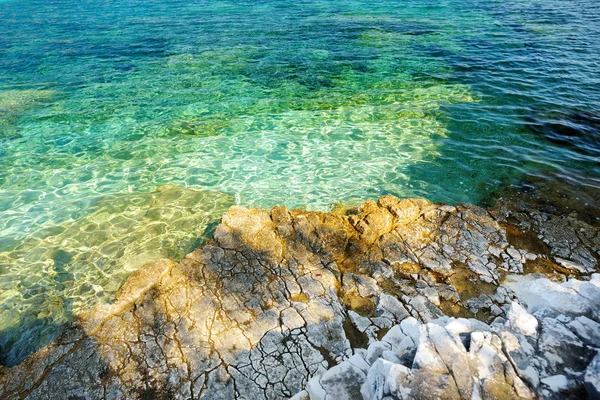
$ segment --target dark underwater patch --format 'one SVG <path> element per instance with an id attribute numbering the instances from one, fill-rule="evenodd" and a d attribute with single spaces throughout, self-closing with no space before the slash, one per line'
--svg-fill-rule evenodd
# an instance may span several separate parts
<path id="1" fill-rule="evenodd" d="M 537 134 L 542 135 L 551 142 L 558 144 L 587 155 L 596 156 L 600 155 L 600 113 L 595 113 L 579 111 L 568 113 L 557 113 L 544 118 L 531 117 L 526 123 L 528 129 Z"/>

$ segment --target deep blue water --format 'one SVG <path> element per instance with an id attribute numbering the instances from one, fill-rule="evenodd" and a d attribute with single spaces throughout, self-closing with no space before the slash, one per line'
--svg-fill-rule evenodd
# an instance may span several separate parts
<path id="1" fill-rule="evenodd" d="M 326 210 L 337 202 L 352 204 L 389 193 L 404 197 L 422 196 L 435 201 L 485 203 L 528 177 L 558 177 L 583 185 L 600 187 L 600 3 L 594 0 L 302 1 L 175 1 L 0 0 L 0 363 L 13 364 L 49 340 L 73 314 L 109 299 L 128 274 L 144 261 L 162 256 L 179 258 L 206 237 L 210 225 L 233 203 L 266 208 L 277 204 Z"/>

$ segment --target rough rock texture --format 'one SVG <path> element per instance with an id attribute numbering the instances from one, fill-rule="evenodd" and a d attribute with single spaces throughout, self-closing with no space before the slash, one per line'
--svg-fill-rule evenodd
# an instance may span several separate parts
<path id="1" fill-rule="evenodd" d="M 497 398 L 573 396 L 597 390 L 598 308 L 598 275 L 590 280 L 590 273 L 596 270 L 600 237 L 597 229 L 582 222 L 563 220 L 545 224 L 502 203 L 491 212 L 469 205 L 450 206 L 386 196 L 353 209 L 340 209 L 325 213 L 275 208 L 270 212 L 233 206 L 224 216 L 212 239 L 177 264 L 165 259 L 150 263 L 132 275 L 118 294 L 115 302 L 80 316 L 52 343 L 14 368 L 0 368 L 0 398 L 158 398 L 247 399 L 304 397 L 332 399 L 393 396 L 413 398 Z M 522 308 L 513 299 L 536 297 L 534 289 L 557 284 L 572 303 L 581 305 L 576 311 L 544 307 L 551 297 L 536 299 L 536 309 Z M 525 271 L 545 274 L 526 276 L 543 283 L 527 284 L 522 278 Z M 575 236 L 565 238 L 560 227 L 577 229 Z"/>
<path id="2" fill-rule="evenodd" d="M 584 310 L 572 302 L 555 307 L 551 304 L 536 303 L 532 308 L 536 310 L 532 315 L 516 302 L 512 303 L 505 318 L 498 318 L 490 325 L 474 319 L 441 317 L 424 324 L 409 316 L 385 334 L 381 341 L 373 341 L 367 349 L 355 350 L 354 356 L 309 381 L 306 390 L 298 394 L 296 398 L 325 399 L 351 399 L 357 397 L 348 394 L 360 392 L 364 399 L 410 399 L 417 398 L 478 399 L 482 398 L 503 399 L 531 399 L 535 398 L 562 399 L 566 397 L 586 398 L 584 387 L 591 398 L 597 398 L 600 387 L 599 365 L 600 327 L 596 310 L 595 320 L 582 316 L 594 308 L 598 310 L 600 298 L 600 274 L 595 274 L 590 282 L 571 280 L 562 284 L 553 283 L 546 278 L 530 278 L 525 286 L 514 291 L 518 298 L 543 290 L 550 296 L 557 295 L 559 300 L 566 293 L 575 296 L 590 296 L 593 304 Z"/>

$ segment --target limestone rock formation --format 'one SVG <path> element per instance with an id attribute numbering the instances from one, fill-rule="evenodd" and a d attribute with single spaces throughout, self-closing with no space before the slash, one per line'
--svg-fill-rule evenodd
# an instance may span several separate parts
<path id="1" fill-rule="evenodd" d="M 549 303 L 540 308 L 538 302 L 529 308 L 538 310 L 532 315 L 516 302 L 512 302 L 505 318 L 498 318 L 490 325 L 471 319 L 442 317 L 423 324 L 410 316 L 386 333 L 380 341 L 373 341 L 367 349 L 355 350 L 354 356 L 309 381 L 307 390 L 298 394 L 297 399 L 323 400 L 327 398 L 346 399 L 357 398 L 348 394 L 360 392 L 364 399 L 407 399 L 420 398 L 477 399 L 482 398 L 505 399 L 561 399 L 566 397 L 585 398 L 583 385 L 592 399 L 598 397 L 598 355 L 594 356 L 600 344 L 600 323 L 584 316 L 596 305 L 592 304 L 585 310 L 570 301 L 564 304 Z M 571 280 L 563 284 L 556 284 L 545 278 L 529 279 L 526 287 L 515 291 L 517 297 L 525 296 L 543 289 L 548 297 L 555 295 L 559 301 L 567 293 L 573 296 L 589 296 L 593 303 L 600 301 L 600 274 L 595 274 L 590 282 Z"/>
<path id="2" fill-rule="evenodd" d="M 162 259 L 144 266 L 130 277 L 113 303 L 79 316 L 55 341 L 14 368 L 0 368 L 0 399 L 97 398 L 241 399 L 316 398 L 462 398 L 575 397 L 598 389 L 598 301 L 597 259 L 600 237 L 597 228 L 580 221 L 534 222 L 531 216 L 502 204 L 490 212 L 471 205 L 450 206 L 387 196 L 352 209 L 337 209 L 329 213 L 274 208 L 270 212 L 233 206 L 223 217 L 212 239 L 177 263 Z M 536 296 L 550 288 L 564 294 L 564 308 L 553 308 L 552 295 Z M 566 250 L 558 224 L 578 230 Z"/>

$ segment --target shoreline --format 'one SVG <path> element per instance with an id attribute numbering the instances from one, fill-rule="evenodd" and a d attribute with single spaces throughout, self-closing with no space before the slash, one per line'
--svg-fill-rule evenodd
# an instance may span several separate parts
<path id="1" fill-rule="evenodd" d="M 425 332 L 443 320 L 446 334 L 453 335 L 446 318 L 471 324 L 470 337 L 477 337 L 477 328 L 501 338 L 498 326 L 516 336 L 520 326 L 503 322 L 522 319 L 539 321 L 517 348 L 527 349 L 526 342 L 549 347 L 546 353 L 523 355 L 524 359 L 540 360 L 537 364 L 524 366 L 503 353 L 505 368 L 511 366 L 514 377 L 491 388 L 489 379 L 472 368 L 470 377 L 479 381 L 478 391 L 492 395 L 509 392 L 518 397 L 576 396 L 589 388 L 584 373 L 572 373 L 593 363 L 595 348 L 600 347 L 600 317 L 592 306 L 597 302 L 600 309 L 598 263 L 600 240 L 599 230 L 574 216 L 559 215 L 526 208 L 517 202 L 501 200 L 490 210 L 466 204 L 451 206 L 432 203 L 422 199 L 400 199 L 388 195 L 353 208 L 337 208 L 328 213 L 274 208 L 270 212 L 234 206 L 224 215 L 212 238 L 178 263 L 168 260 L 153 261 L 132 274 L 117 294 L 115 301 L 78 316 L 55 341 L 12 368 L 0 367 L 0 398 L 42 398 L 46 395 L 127 398 L 211 398 L 245 396 L 267 398 L 319 396 L 327 391 L 356 393 L 368 380 L 371 366 L 379 371 L 385 356 L 377 366 L 368 352 L 391 340 L 389 334 L 408 322 Z M 577 356 L 556 361 L 558 349 L 547 343 L 545 326 L 558 318 L 587 321 L 584 328 L 593 333 L 587 343 L 577 331 L 571 352 Z M 527 310 L 530 288 L 545 287 L 560 291 L 562 286 L 585 288 L 589 292 L 573 292 L 593 305 L 584 308 L 575 300 L 571 308 L 550 301 L 538 310 Z M 462 393 L 465 383 L 424 388 L 416 377 L 433 365 L 416 365 L 414 359 L 394 360 L 405 369 L 405 386 L 422 392 L 424 398 Z M 339 371 L 357 356 L 367 362 L 350 382 Z M 543 382 L 562 370 L 559 386 Z M 479 362 L 466 346 L 460 351 Z M 416 343 L 428 343 L 423 336 L 415 335 Z M 435 376 L 454 376 L 451 370 Z"/>

